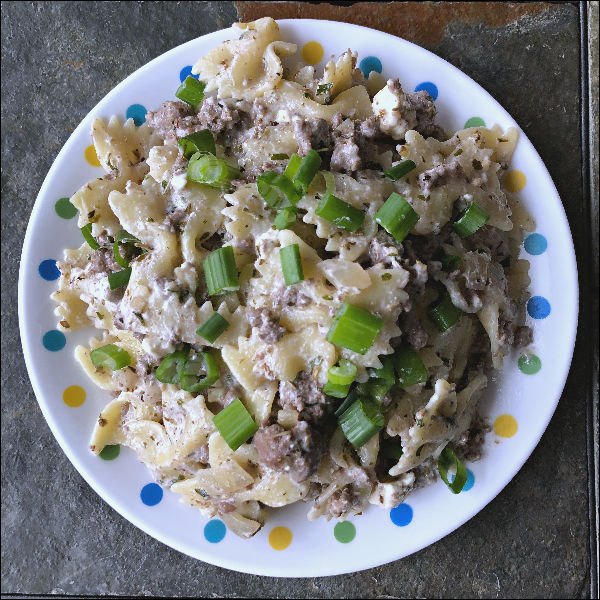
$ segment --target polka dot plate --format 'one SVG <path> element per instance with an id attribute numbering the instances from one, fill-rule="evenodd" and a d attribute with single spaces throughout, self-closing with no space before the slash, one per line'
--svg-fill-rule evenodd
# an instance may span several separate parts
<path id="1" fill-rule="evenodd" d="M 175 549 L 209 563 L 249 573 L 277 576 L 323 576 L 355 571 L 399 559 L 438 540 L 472 517 L 497 495 L 521 467 L 539 441 L 557 405 L 569 369 L 576 331 L 578 291 L 574 249 L 562 204 L 546 168 L 522 131 L 507 182 L 536 219 L 536 230 L 525 239 L 521 254 L 531 262 L 531 298 L 527 306 L 528 320 L 536 335 L 532 354 L 510 356 L 502 373 L 493 378 L 482 402 L 482 410 L 494 428 L 485 441 L 483 460 L 468 465 L 468 482 L 463 492 L 455 497 L 441 481 L 409 496 L 404 503 L 389 512 L 374 507 L 344 523 L 306 520 L 307 504 L 271 511 L 266 526 L 251 540 L 243 540 L 230 533 L 219 519 L 208 520 L 192 508 L 181 504 L 175 495 L 158 487 L 131 450 L 110 446 L 97 458 L 88 449 L 90 435 L 99 411 L 110 397 L 93 386 L 73 359 L 74 347 L 88 340 L 91 330 L 65 335 L 57 330 L 50 294 L 55 288 L 58 272 L 55 263 L 65 248 L 81 244 L 75 211 L 66 198 L 87 181 L 102 174 L 89 134 L 93 117 L 130 116 L 138 125 L 144 122 L 146 111 L 171 98 L 196 59 L 230 36 L 229 29 L 201 37 L 169 51 L 135 72 L 106 96 L 79 125 L 61 151 L 46 178 L 32 213 L 23 248 L 19 286 L 20 327 L 27 367 L 42 410 L 56 438 L 76 468 L 105 501 L 136 526 Z M 284 39 L 298 43 L 297 59 L 322 69 L 326 60 L 351 46 L 358 51 L 360 67 L 366 75 L 373 69 L 386 77 L 397 76 L 406 90 L 426 90 L 437 102 L 441 124 L 449 130 L 478 125 L 517 126 L 511 117 L 487 92 L 458 69 L 424 49 L 396 37 L 349 24 L 309 20 L 287 20 L 280 23 Z"/>

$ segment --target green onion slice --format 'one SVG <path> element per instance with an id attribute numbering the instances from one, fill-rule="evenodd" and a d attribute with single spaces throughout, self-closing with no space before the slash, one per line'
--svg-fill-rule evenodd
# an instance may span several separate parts
<path id="1" fill-rule="evenodd" d="M 179 382 L 182 389 L 191 393 L 197 393 L 209 387 L 219 379 L 219 367 L 217 357 L 211 352 L 201 352 L 193 355 L 184 360 L 178 361 L 178 372 Z"/>
<path id="2" fill-rule="evenodd" d="M 350 392 L 343 402 L 339 406 L 334 413 L 337 418 L 346 411 L 354 402 L 357 398 L 361 397 L 360 390 L 356 388 L 351 392 Z"/>
<path id="3" fill-rule="evenodd" d="M 366 398 L 357 398 L 340 416 L 338 421 L 339 425 L 348 441 L 356 448 L 360 447 L 372 438 L 384 425 L 384 418 L 378 406 L 373 402 Z"/>
<path id="4" fill-rule="evenodd" d="M 349 392 L 350 388 L 350 384 L 345 385 L 343 384 L 338 384 L 328 381 L 323 388 L 323 391 L 326 395 L 338 398 L 346 398 Z"/>
<path id="5" fill-rule="evenodd" d="M 225 246 L 214 251 L 204 260 L 203 264 L 206 280 L 209 295 L 218 295 L 239 289 L 239 279 L 232 246 Z"/>
<path id="6" fill-rule="evenodd" d="M 283 175 L 289 179 L 289 180 L 293 180 L 297 173 L 301 163 L 303 159 L 297 154 L 293 154 L 290 159 L 286 168 L 284 171 Z"/>
<path id="7" fill-rule="evenodd" d="M 395 365 L 399 383 L 401 387 L 405 388 L 415 384 L 427 381 L 428 377 L 427 369 L 416 351 L 406 342 L 397 350 L 394 356 Z"/>
<path id="8" fill-rule="evenodd" d="M 298 170 L 293 179 L 293 182 L 303 195 L 306 194 L 307 190 L 319 169 L 322 160 L 319 154 L 314 150 L 310 150 L 301 160 Z"/>
<path id="9" fill-rule="evenodd" d="M 139 239 L 123 229 L 122 229 L 118 231 L 115 237 L 115 241 L 123 243 L 130 243 L 132 244 L 141 243 Z"/>
<path id="10" fill-rule="evenodd" d="M 282 248 L 280 248 L 280 259 L 284 280 L 287 286 L 297 283 L 304 280 L 304 276 L 298 244 L 292 244 Z"/>
<path id="11" fill-rule="evenodd" d="M 321 199 L 315 211 L 317 215 L 325 219 L 350 232 L 354 232 L 363 224 L 365 217 L 365 213 L 346 202 L 327 192 Z"/>
<path id="12" fill-rule="evenodd" d="M 393 384 L 388 383 L 381 379 L 370 379 L 366 382 L 362 383 L 357 386 L 357 392 L 362 396 L 370 398 L 378 404 L 382 404 L 383 401 Z"/>
<path id="13" fill-rule="evenodd" d="M 450 296 L 447 291 L 440 302 L 429 311 L 429 314 L 431 318 L 437 326 L 440 332 L 443 332 L 455 325 L 463 314 L 461 310 L 452 303 Z"/>
<path id="14" fill-rule="evenodd" d="M 472 202 L 462 214 L 460 218 L 455 222 L 453 223 L 453 227 L 458 234 L 463 238 L 472 234 L 486 224 L 490 217 L 486 210 L 482 208 L 479 204 Z"/>
<path id="15" fill-rule="evenodd" d="M 189 104 L 195 109 L 200 105 L 204 97 L 204 92 L 205 84 L 202 82 L 191 76 L 187 76 L 175 93 L 175 96 L 181 100 Z"/>
<path id="16" fill-rule="evenodd" d="M 328 371 L 328 381 L 329 381 L 335 384 L 346 385 L 350 385 L 355 380 L 357 373 L 357 367 L 350 361 L 342 358 L 339 361 L 338 365 L 331 367 Z"/>
<path id="17" fill-rule="evenodd" d="M 95 349 L 90 352 L 90 357 L 92 364 L 96 367 L 105 367 L 114 371 L 119 370 L 130 365 L 131 363 L 131 357 L 127 351 L 113 344 L 109 344 Z"/>
<path id="18" fill-rule="evenodd" d="M 96 250 L 100 248 L 99 244 L 92 234 L 92 223 L 88 223 L 80 229 L 85 240 L 92 249 L 92 250 Z"/>
<path id="19" fill-rule="evenodd" d="M 289 159 L 289 155 L 284 153 L 277 153 L 270 156 L 270 159 L 276 161 Z"/>
<path id="20" fill-rule="evenodd" d="M 390 169 L 385 171 L 384 173 L 387 177 L 393 181 L 397 181 L 403 177 L 416 167 L 416 164 L 411 160 L 405 160 L 395 165 Z"/>
<path id="21" fill-rule="evenodd" d="M 182 150 L 185 158 L 189 160 L 194 153 L 209 153 L 216 156 L 216 149 L 214 137 L 211 131 L 206 129 L 192 133 L 192 134 L 178 139 L 178 144 Z"/>
<path id="22" fill-rule="evenodd" d="M 333 173 L 326 171 L 320 171 L 320 173 L 323 177 L 326 185 L 326 194 L 335 194 L 336 188 L 336 182 Z"/>
<path id="23" fill-rule="evenodd" d="M 189 346 L 185 346 L 184 348 L 174 351 L 163 358 L 155 373 L 157 380 L 163 383 L 175 384 L 179 382 L 179 370 L 180 364 L 186 362 L 189 352 Z"/>
<path id="24" fill-rule="evenodd" d="M 230 165 L 225 161 L 210 154 L 195 153 L 190 158 L 187 171 L 187 179 L 190 181 L 204 184 L 221 189 L 229 187 L 231 180 L 239 176 L 239 170 Z"/>
<path id="25" fill-rule="evenodd" d="M 386 439 L 381 441 L 380 448 L 380 453 L 383 457 L 397 460 L 402 457 L 403 451 L 401 443 L 393 441 L 390 439 Z"/>
<path id="26" fill-rule="evenodd" d="M 296 222 L 298 214 L 298 210 L 294 207 L 286 207 L 279 211 L 277 215 L 274 220 L 274 224 L 277 230 L 284 230 L 289 228 Z"/>
<path id="27" fill-rule="evenodd" d="M 219 336 L 226 331 L 230 324 L 227 320 L 218 313 L 214 313 L 197 331 L 197 334 L 205 339 L 210 343 L 214 343 Z"/>
<path id="28" fill-rule="evenodd" d="M 301 197 L 297 189 L 287 176 L 278 174 L 274 171 L 267 171 L 257 177 L 256 181 L 258 190 L 261 195 L 267 204 L 272 208 L 278 209 L 287 206 L 295 206 Z"/>
<path id="29" fill-rule="evenodd" d="M 442 268 L 443 272 L 452 272 L 458 269 L 462 263 L 462 259 L 460 256 L 452 255 L 445 255 L 441 258 Z"/>
<path id="30" fill-rule="evenodd" d="M 438 471 L 443 481 L 454 494 L 459 494 L 465 486 L 467 479 L 467 471 L 464 465 L 457 457 L 452 449 L 446 446 L 439 456 L 438 461 Z M 456 472 L 452 481 L 449 481 L 448 474 L 448 470 L 452 468 L 452 466 L 455 466 Z"/>
<path id="31" fill-rule="evenodd" d="M 394 192 L 390 196 L 383 205 L 377 212 L 375 216 L 375 221 L 387 230 L 397 241 L 402 242 L 418 221 L 420 217 L 404 197 Z"/>
<path id="32" fill-rule="evenodd" d="M 127 268 L 130 264 L 130 260 L 125 256 L 120 255 L 119 241 L 115 241 L 113 245 L 113 252 L 115 261 L 123 268 Z"/>
<path id="33" fill-rule="evenodd" d="M 383 320 L 380 318 L 363 309 L 348 303 L 342 303 L 331 325 L 327 335 L 327 340 L 332 343 L 358 353 L 364 355 L 372 345 L 376 337 L 383 325 Z"/>
<path id="34" fill-rule="evenodd" d="M 127 267 L 119 271 L 108 274 L 108 280 L 110 289 L 113 290 L 123 287 L 127 286 L 129 282 L 132 270 L 131 267 Z"/>
<path id="35" fill-rule="evenodd" d="M 255 434 L 258 428 L 252 417 L 239 398 L 237 398 L 212 418 L 213 422 L 223 438 L 230 448 L 235 452 L 238 448 Z"/>
<path id="36" fill-rule="evenodd" d="M 390 387 L 396 383 L 396 380 L 394 372 L 394 361 L 392 356 L 384 356 L 380 358 L 383 366 L 379 369 L 369 369 L 369 373 L 371 378 L 381 380 L 389 385 Z"/>

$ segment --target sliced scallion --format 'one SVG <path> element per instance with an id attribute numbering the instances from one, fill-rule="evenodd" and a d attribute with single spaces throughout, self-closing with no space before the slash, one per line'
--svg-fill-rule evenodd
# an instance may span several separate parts
<path id="1" fill-rule="evenodd" d="M 271 155 L 270 159 L 276 161 L 285 160 L 289 159 L 289 155 L 284 153 L 278 153 Z"/>
<path id="2" fill-rule="evenodd" d="M 286 207 L 279 211 L 274 220 L 274 224 L 277 230 L 284 230 L 289 228 L 296 222 L 298 214 L 298 210 L 294 207 Z"/>
<path id="3" fill-rule="evenodd" d="M 427 369 L 419 356 L 413 348 L 407 342 L 398 349 L 394 355 L 395 366 L 399 384 L 404 388 L 419 383 L 426 382 L 428 378 L 428 374 Z"/>
<path id="4" fill-rule="evenodd" d="M 230 324 L 227 320 L 218 313 L 215 313 L 195 332 L 210 343 L 214 343 L 219 336 L 226 331 Z"/>
<path id="5" fill-rule="evenodd" d="M 203 265 L 209 296 L 217 295 L 239 289 L 239 279 L 232 246 L 225 246 L 214 251 L 204 260 Z"/>
<path id="6" fill-rule="evenodd" d="M 200 105 L 204 97 L 204 92 L 205 84 L 202 82 L 191 76 L 187 76 L 185 80 L 181 84 L 175 93 L 175 96 L 181 100 L 189 104 L 195 109 Z"/>
<path id="7" fill-rule="evenodd" d="M 341 429 L 345 436 L 352 445 L 357 448 L 369 441 L 384 425 L 384 418 L 378 406 L 373 402 L 366 398 L 357 398 L 340 416 L 338 420 Z"/>
<path id="8" fill-rule="evenodd" d="M 132 244 L 141 243 L 139 239 L 123 229 L 122 229 L 117 232 L 115 237 L 115 241 L 123 243 L 130 243 Z"/>
<path id="9" fill-rule="evenodd" d="M 221 189 L 229 187 L 231 180 L 239 176 L 239 170 L 211 154 L 196 153 L 190 157 L 187 172 L 187 179 L 192 182 L 201 183 Z"/>
<path id="10" fill-rule="evenodd" d="M 293 182 L 298 189 L 302 191 L 302 194 L 306 194 L 307 190 L 319 169 L 322 160 L 319 154 L 314 150 L 310 150 L 301 160 L 298 170 L 293 179 Z"/>
<path id="11" fill-rule="evenodd" d="M 334 413 L 335 416 L 338 417 L 346 411 L 349 406 L 358 398 L 362 396 L 356 388 L 351 392 L 350 392 L 343 402 L 339 406 Z"/>
<path id="12" fill-rule="evenodd" d="M 326 186 L 326 193 L 331 194 L 335 194 L 336 188 L 336 182 L 333 173 L 326 171 L 320 171 L 320 172 L 324 179 Z"/>
<path id="13" fill-rule="evenodd" d="M 303 159 L 297 154 L 293 154 L 290 159 L 283 174 L 285 176 L 290 180 L 293 180 L 297 173 L 301 163 Z"/>
<path id="14" fill-rule="evenodd" d="M 403 177 L 416 167 L 416 164 L 411 160 L 405 160 L 395 165 L 390 169 L 385 171 L 384 173 L 387 177 L 393 181 L 397 181 Z"/>
<path id="15" fill-rule="evenodd" d="M 216 150 L 214 136 L 210 130 L 204 129 L 205 130 L 198 131 L 178 139 L 177 141 L 184 154 L 184 158 L 189 159 L 194 153 L 209 153 L 215 156 Z"/>
<path id="16" fill-rule="evenodd" d="M 455 325 L 463 314 L 461 310 L 452 303 L 450 296 L 447 291 L 443 296 L 442 300 L 429 311 L 430 316 L 438 328 L 440 332 L 443 332 Z"/>
<path id="17" fill-rule="evenodd" d="M 355 232 L 363 224 L 365 217 L 365 213 L 346 202 L 327 192 L 321 199 L 315 211 L 315 214 L 325 219 L 350 232 Z"/>
<path id="18" fill-rule="evenodd" d="M 357 373 L 357 366 L 350 361 L 342 358 L 339 361 L 338 365 L 331 367 L 328 371 L 328 380 L 331 382 L 336 384 L 349 385 L 355 380 Z"/>
<path id="19" fill-rule="evenodd" d="M 358 385 L 357 388 L 357 392 L 362 396 L 368 397 L 380 405 L 383 401 L 393 384 L 388 383 L 381 379 L 370 379 L 365 382 Z"/>
<path id="20" fill-rule="evenodd" d="M 463 238 L 468 236 L 474 233 L 484 225 L 486 224 L 490 217 L 489 213 L 478 204 L 475 202 L 471 202 L 458 220 L 453 223 L 453 227 L 458 234 Z"/>
<path id="21" fill-rule="evenodd" d="M 329 396 L 340 398 L 346 398 L 349 392 L 350 385 L 336 384 L 328 381 L 323 388 L 323 393 Z"/>
<path id="22" fill-rule="evenodd" d="M 463 489 L 467 480 L 467 471 L 464 465 L 457 457 L 452 449 L 446 446 L 439 456 L 438 461 L 438 471 L 443 481 L 454 494 L 459 494 Z M 448 475 L 448 470 L 455 466 L 455 474 L 452 481 L 449 480 Z"/>
<path id="23" fill-rule="evenodd" d="M 119 271 L 108 274 L 108 280 L 110 289 L 114 290 L 128 285 L 132 270 L 130 266 Z"/>
<path id="24" fill-rule="evenodd" d="M 266 171 L 257 177 L 256 183 L 259 192 L 267 204 L 272 208 L 278 209 L 287 206 L 295 206 L 300 199 L 301 195 L 287 176 L 278 174 L 274 171 Z"/>
<path id="25" fill-rule="evenodd" d="M 384 324 L 382 319 L 359 307 L 347 303 L 343 303 L 338 310 L 327 334 L 327 340 L 332 343 L 358 353 L 364 355 L 372 345 L 376 337 Z"/>
<path id="26" fill-rule="evenodd" d="M 113 371 L 119 370 L 130 365 L 131 363 L 131 357 L 127 351 L 113 344 L 109 344 L 95 349 L 90 352 L 90 357 L 92 364 L 96 367 L 105 367 Z"/>
<path id="27" fill-rule="evenodd" d="M 252 417 L 239 398 L 237 398 L 213 417 L 213 422 L 223 438 L 230 448 L 235 451 L 244 443 L 255 434 L 258 428 Z"/>
<path id="28" fill-rule="evenodd" d="M 445 255 L 441 258 L 442 268 L 443 272 L 452 272 L 458 269 L 462 263 L 462 259 L 460 256 L 452 255 Z"/>
<path id="29" fill-rule="evenodd" d="M 156 379 L 163 383 L 174 384 L 179 383 L 179 368 L 180 364 L 186 361 L 189 353 L 189 347 L 185 346 L 184 348 L 174 351 L 163 358 L 155 373 Z"/>
<path id="30" fill-rule="evenodd" d="M 394 361 L 392 356 L 384 356 L 380 359 L 383 366 L 379 369 L 369 369 L 369 373 L 371 378 L 380 380 L 390 385 L 390 388 L 396 381 L 394 373 Z"/>
<path id="31" fill-rule="evenodd" d="M 387 230 L 397 241 L 402 242 L 418 221 L 420 217 L 403 196 L 393 192 L 383 205 L 377 212 L 375 216 L 375 221 Z"/>
<path id="32" fill-rule="evenodd" d="M 192 393 L 197 393 L 209 387 L 219 379 L 219 366 L 216 356 L 211 352 L 201 352 L 190 356 L 184 360 L 178 362 L 178 374 L 180 387 L 185 391 Z"/>
<path id="33" fill-rule="evenodd" d="M 100 248 L 99 244 L 92 234 L 92 223 L 88 223 L 80 229 L 85 240 L 92 249 L 92 250 L 96 250 Z"/>
<path id="34" fill-rule="evenodd" d="M 119 242 L 115 241 L 113 245 L 113 250 L 114 258 L 118 265 L 124 268 L 128 268 L 130 261 L 127 257 L 120 254 Z"/>
<path id="35" fill-rule="evenodd" d="M 304 276 L 299 248 L 299 244 L 292 244 L 282 248 L 280 248 L 280 258 L 283 275 L 285 283 L 289 286 L 304 280 Z"/>

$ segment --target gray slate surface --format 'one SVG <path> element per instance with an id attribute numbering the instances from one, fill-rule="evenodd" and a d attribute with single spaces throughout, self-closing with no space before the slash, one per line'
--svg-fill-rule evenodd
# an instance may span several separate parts
<path id="1" fill-rule="evenodd" d="M 570 378 L 554 418 L 530 460 L 499 497 L 463 527 L 431 547 L 398 562 L 347 576 L 301 580 L 276 579 L 238 574 L 188 558 L 143 534 L 111 509 L 87 485 L 64 456 L 45 423 L 30 386 L 17 336 L 16 285 L 20 250 L 31 207 L 51 163 L 79 121 L 107 92 L 135 69 L 174 46 L 238 20 L 232 2 L 182 3 L 2 3 L 2 354 L 2 594 L 111 594 L 228 597 L 542 597 L 587 597 L 590 593 L 590 540 L 585 423 L 593 364 L 590 302 L 582 302 L 582 323 Z M 539 151 L 561 194 L 571 225 L 579 261 L 582 298 L 598 297 L 591 271 L 589 211 L 581 175 L 579 10 L 576 4 L 560 4 L 500 28 L 454 22 L 448 25 L 443 43 L 431 49 L 478 81 L 513 115 Z"/>

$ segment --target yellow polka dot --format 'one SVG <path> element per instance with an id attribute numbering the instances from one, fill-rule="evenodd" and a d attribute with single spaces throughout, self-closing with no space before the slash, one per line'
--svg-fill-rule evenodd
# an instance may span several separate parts
<path id="1" fill-rule="evenodd" d="M 75 385 L 66 388 L 63 393 L 63 402 L 70 407 L 78 407 L 82 405 L 85 401 L 86 397 L 86 392 L 82 387 Z"/>
<path id="2" fill-rule="evenodd" d="M 525 175 L 522 171 L 516 170 L 510 170 L 506 175 L 504 179 L 504 185 L 506 189 L 510 192 L 519 192 L 524 189 L 527 179 Z"/>
<path id="3" fill-rule="evenodd" d="M 515 435 L 518 429 L 518 425 L 516 420 L 513 416 L 506 414 L 498 416 L 494 423 L 494 430 L 497 435 L 502 437 L 509 438 Z"/>
<path id="4" fill-rule="evenodd" d="M 314 65 L 320 62 L 323 58 L 324 52 L 322 45 L 318 42 L 314 41 L 310 41 L 303 46 L 302 51 L 302 57 L 305 62 L 310 65 Z"/>
<path id="5" fill-rule="evenodd" d="M 97 156 L 96 151 L 94 145 L 90 145 L 85 149 L 84 153 L 86 161 L 91 165 L 95 167 L 99 167 L 101 166 Z"/>
<path id="6" fill-rule="evenodd" d="M 274 550 L 280 551 L 284 550 L 291 544 L 292 540 L 292 532 L 286 527 L 279 526 L 274 528 L 269 535 L 269 543 Z"/>

